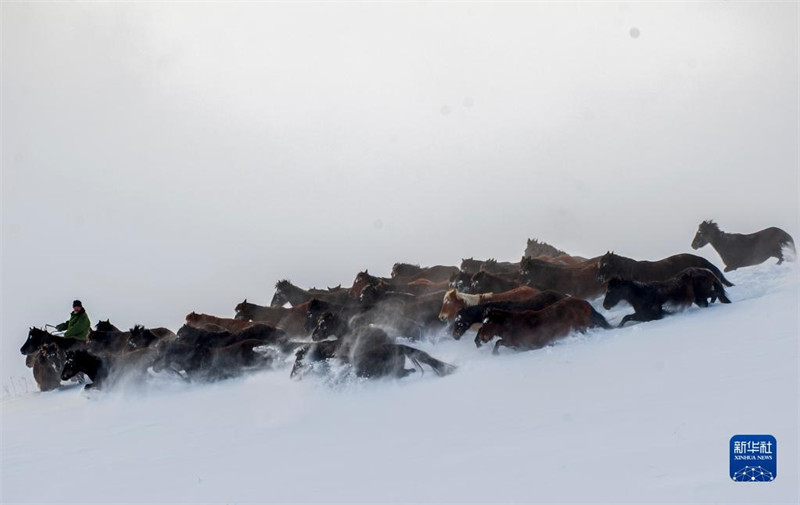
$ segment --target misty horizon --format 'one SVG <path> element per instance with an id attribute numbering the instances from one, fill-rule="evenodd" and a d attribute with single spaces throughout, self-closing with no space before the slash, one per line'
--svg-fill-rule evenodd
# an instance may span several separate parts
<path id="1" fill-rule="evenodd" d="M 749 233 L 775 225 L 798 237 L 798 41 L 797 4 L 708 2 L 693 4 L 594 3 L 464 4 L 125 4 L 2 4 L 2 270 L 3 379 L 28 373 L 18 352 L 29 327 L 66 321 L 73 298 L 82 299 L 93 323 L 106 318 L 119 325 L 177 326 L 191 310 L 229 317 L 241 299 L 268 305 L 276 280 L 288 278 L 302 287 L 348 285 L 359 270 L 387 276 L 394 262 L 456 265 L 466 257 L 518 262 L 528 238 L 539 238 L 571 254 L 592 257 L 610 250 L 635 259 L 654 259 L 688 251 L 722 264 L 710 246 L 694 252 L 689 245 L 700 221 L 713 218 L 726 232 Z"/>

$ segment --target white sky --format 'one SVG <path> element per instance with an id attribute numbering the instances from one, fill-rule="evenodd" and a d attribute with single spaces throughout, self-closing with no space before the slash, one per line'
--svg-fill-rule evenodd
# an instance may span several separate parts
<path id="1" fill-rule="evenodd" d="M 277 279 L 287 277 L 302 285 L 349 284 L 358 269 L 386 275 L 394 261 L 455 264 L 467 256 L 519 260 L 528 237 L 538 237 L 570 252 L 590 256 L 611 250 L 644 260 L 687 251 L 698 222 L 714 217 L 726 231 L 747 232 L 778 225 L 798 238 L 798 8 L 796 2 L 411 4 L 139 3 L 2 3 L 2 377 L 26 373 L 18 351 L 29 326 L 66 320 L 72 299 L 81 297 L 93 321 L 108 318 L 126 328 L 138 323 L 176 327 L 190 310 L 229 315 L 242 298 L 267 304 Z M 712 250 L 701 252 L 719 263 Z"/>

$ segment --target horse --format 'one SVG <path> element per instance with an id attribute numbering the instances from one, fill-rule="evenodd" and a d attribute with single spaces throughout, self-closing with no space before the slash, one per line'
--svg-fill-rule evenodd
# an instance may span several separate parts
<path id="1" fill-rule="evenodd" d="M 433 282 L 426 279 L 419 279 L 409 282 L 404 279 L 396 278 L 387 278 L 372 276 L 367 270 L 358 273 L 354 280 L 353 285 L 350 290 L 350 294 L 352 298 L 358 299 L 361 295 L 364 289 L 368 286 L 385 289 L 387 291 L 403 292 L 416 295 L 429 293 L 443 289 L 447 286 L 448 281 Z"/>
<path id="2" fill-rule="evenodd" d="M 52 334 L 40 328 L 30 327 L 27 339 L 20 349 L 21 355 L 28 355 L 34 353 L 44 344 L 54 343 L 60 350 L 68 350 L 84 348 L 87 341 L 70 337 L 63 337 Z"/>
<path id="3" fill-rule="evenodd" d="M 185 316 L 186 324 L 197 328 L 201 328 L 206 324 L 212 324 L 231 332 L 236 332 L 260 323 L 248 321 L 226 318 L 222 318 L 215 316 L 201 313 L 191 312 Z"/>
<path id="4" fill-rule="evenodd" d="M 347 319 L 362 310 L 360 306 L 350 303 L 346 305 L 341 305 L 316 299 L 312 299 L 306 306 L 306 312 L 304 322 L 304 329 L 307 334 L 314 330 L 321 315 L 327 312 L 331 312 Z"/>
<path id="5" fill-rule="evenodd" d="M 494 259 L 487 259 L 480 267 L 479 272 L 486 272 L 492 274 L 510 277 L 515 277 L 519 275 L 520 265 L 519 263 L 507 262 L 499 262 Z"/>
<path id="6" fill-rule="evenodd" d="M 289 308 L 281 307 L 266 307 L 250 303 L 248 303 L 246 299 L 235 307 L 235 315 L 234 319 L 244 321 L 251 321 L 255 323 L 261 323 L 285 329 L 289 333 L 294 335 L 305 336 L 310 330 L 309 325 L 305 324 L 303 320 L 309 303 L 319 299 L 313 298 L 306 302 L 295 304 Z M 348 302 L 350 301 L 349 297 L 342 297 L 343 301 Z"/>
<path id="7" fill-rule="evenodd" d="M 554 257 L 568 255 L 567 253 L 543 241 L 540 242 L 537 238 L 532 239 L 528 238 L 527 241 L 526 248 L 523 257 L 537 257 L 541 256 Z"/>
<path id="8" fill-rule="evenodd" d="M 234 377 L 238 375 L 246 369 L 262 368 L 271 366 L 275 360 L 275 356 L 271 352 L 261 353 L 254 349 L 265 345 L 263 341 L 256 339 L 241 340 L 221 347 L 212 347 L 204 345 L 192 345 L 187 343 L 176 341 L 166 347 L 153 364 L 153 371 L 158 373 L 165 369 L 177 372 L 184 371 L 190 380 L 216 380 Z"/>
<path id="9" fill-rule="evenodd" d="M 605 283 L 598 280 L 597 274 L 598 264 L 597 259 L 591 259 L 574 266 L 566 266 L 531 258 L 523 257 L 520 263 L 521 277 L 527 285 L 543 290 L 553 290 L 581 298 L 591 298 L 605 293 Z"/>
<path id="10" fill-rule="evenodd" d="M 529 350 L 541 348 L 555 340 L 563 337 L 575 330 L 583 332 L 587 329 L 596 327 L 611 328 L 606 319 L 584 300 L 572 297 L 566 297 L 538 311 L 534 310 L 518 312 L 505 311 L 491 308 L 486 311 L 483 325 L 478 331 L 475 341 L 477 347 L 492 340 L 496 336 L 501 337 L 494 346 L 493 353 L 497 354 L 501 345 L 519 350 Z"/>
<path id="11" fill-rule="evenodd" d="M 726 279 L 720 270 L 706 259 L 692 254 L 678 254 L 656 261 L 639 261 L 617 255 L 610 251 L 600 258 L 599 267 L 597 271 L 597 280 L 604 281 L 614 277 L 642 282 L 663 281 L 675 276 L 685 269 L 691 267 L 705 268 L 711 271 L 725 286 L 730 287 L 735 285 Z"/>
<path id="12" fill-rule="evenodd" d="M 530 298 L 519 301 L 510 301 L 490 302 L 477 305 L 465 306 L 458 311 L 454 319 L 452 331 L 452 335 L 455 340 L 459 340 L 471 327 L 477 324 L 482 324 L 486 310 L 492 308 L 511 311 L 540 310 L 566 297 L 566 295 L 550 290 L 540 293 Z"/>
<path id="13" fill-rule="evenodd" d="M 235 343 L 239 341 L 250 340 L 258 340 L 264 345 L 271 344 L 280 345 L 288 340 L 288 335 L 284 330 L 266 325 L 262 324 L 255 324 L 236 332 L 225 331 L 219 332 L 212 332 L 188 325 L 182 326 L 178 331 L 176 341 L 185 344 L 203 347 L 224 347 Z"/>
<path id="14" fill-rule="evenodd" d="M 30 365 L 33 369 L 33 375 L 39 389 L 43 392 L 50 391 L 59 388 L 61 383 L 60 372 L 61 374 L 62 361 L 59 357 L 59 353 L 63 354 L 54 343 L 44 344 L 34 353 L 31 356 Z"/>
<path id="15" fill-rule="evenodd" d="M 720 256 L 725 264 L 724 272 L 732 271 L 742 267 L 750 266 L 762 263 L 771 257 L 777 258 L 777 264 L 784 262 L 783 248 L 788 247 L 795 253 L 795 246 L 792 237 L 785 231 L 776 227 L 772 227 L 750 234 L 724 233 L 714 221 L 708 220 L 700 223 L 696 234 L 691 244 L 692 248 L 696 250 L 710 243 Z"/>
<path id="16" fill-rule="evenodd" d="M 327 312 L 320 315 L 311 336 L 313 341 L 320 341 L 332 337 L 339 337 L 354 329 L 369 325 L 375 325 L 387 328 L 410 340 L 419 340 L 424 335 L 424 327 L 415 321 L 403 316 L 379 311 L 370 311 L 358 314 L 348 319 L 341 314 Z"/>
<path id="17" fill-rule="evenodd" d="M 129 331 L 111 330 L 101 331 L 90 330 L 87 337 L 86 350 L 96 354 L 100 353 L 119 354 L 128 351 L 128 343 L 131 335 Z"/>
<path id="18" fill-rule="evenodd" d="M 442 265 L 437 265 L 430 267 L 423 267 L 406 263 L 395 263 L 392 268 L 390 278 L 405 279 L 410 282 L 415 280 L 424 279 L 434 282 L 441 282 L 449 279 L 451 275 L 459 271 L 458 267 Z"/>
<path id="19" fill-rule="evenodd" d="M 718 278 L 708 269 L 692 267 L 684 270 L 676 276 L 665 281 L 642 282 L 613 278 L 608 282 L 608 290 L 603 303 L 604 309 L 609 310 L 618 304 L 620 300 L 626 300 L 634 309 L 635 313 L 625 315 L 619 325 L 621 328 L 627 321 L 639 321 L 643 322 L 661 319 L 666 312 L 662 306 L 667 303 L 680 307 L 688 306 L 693 303 L 701 307 L 708 307 L 710 298 L 712 303 L 718 299 L 723 303 L 731 303 L 726 295 L 724 287 Z"/>
<path id="20" fill-rule="evenodd" d="M 327 290 L 317 290 L 315 289 L 305 290 L 294 285 L 289 280 L 281 280 L 276 283 L 275 287 L 276 291 L 270 304 L 271 307 L 281 307 L 288 302 L 293 306 L 299 305 L 309 301 L 314 298 L 337 303 L 344 303 L 349 296 L 350 289 L 338 287 Z"/>
<path id="21" fill-rule="evenodd" d="M 61 380 L 67 381 L 79 373 L 83 373 L 91 379 L 93 383 L 85 385 L 84 389 L 100 389 L 108 384 L 112 384 L 124 376 L 142 376 L 157 358 L 158 354 L 156 350 L 151 348 L 147 348 L 129 352 L 119 356 L 97 355 L 85 350 L 66 351 L 66 357 L 61 374 Z"/>
<path id="22" fill-rule="evenodd" d="M 449 287 L 457 290 L 463 293 L 468 293 L 472 291 L 470 286 L 473 273 L 467 273 L 460 271 L 457 273 L 450 276 L 449 283 Z"/>
<path id="23" fill-rule="evenodd" d="M 461 293 L 454 289 L 450 289 L 445 293 L 438 316 L 441 321 L 446 321 L 454 318 L 458 312 L 465 307 L 488 303 L 494 301 L 517 301 L 531 298 L 539 294 L 539 290 L 525 286 L 521 286 L 513 289 L 496 293 L 490 292 L 478 294 L 471 294 Z"/>
<path id="24" fill-rule="evenodd" d="M 175 339 L 178 335 L 166 328 L 146 328 L 142 325 L 136 325 L 129 330 L 130 336 L 128 342 L 128 346 L 131 350 L 149 347 L 156 347 L 167 341 Z"/>
<path id="25" fill-rule="evenodd" d="M 95 330 L 99 332 L 122 331 L 114 325 L 110 323 L 110 319 L 103 321 L 101 320 L 97 322 L 95 326 Z"/>
<path id="26" fill-rule="evenodd" d="M 493 274 L 482 270 L 472 276 L 469 290 L 473 293 L 498 293 L 515 289 L 523 285 L 513 278 L 498 274 Z"/>
<path id="27" fill-rule="evenodd" d="M 519 270 L 519 264 L 508 262 L 499 262 L 492 258 L 485 260 L 476 260 L 472 258 L 466 258 L 468 259 L 463 259 L 460 268 L 461 272 L 469 275 L 473 275 L 481 271 L 485 271 L 489 273 L 511 275 L 517 274 Z"/>
<path id="28" fill-rule="evenodd" d="M 405 368 L 405 361 L 407 357 L 421 370 L 421 362 L 432 368 L 437 375 L 442 376 L 450 374 L 455 370 L 454 366 L 435 359 L 423 351 L 405 345 L 394 343 L 385 331 L 373 326 L 364 326 L 337 339 L 305 345 L 296 352 L 296 359 L 290 377 L 296 377 L 306 365 L 306 361 L 320 361 L 332 359 L 338 359 L 351 365 L 356 375 L 365 378 L 391 377 L 402 378 L 415 370 Z"/>
<path id="29" fill-rule="evenodd" d="M 410 293 L 397 291 L 391 291 L 382 281 L 376 285 L 368 285 L 363 288 L 358 298 L 359 305 L 363 308 L 371 308 L 382 302 L 397 302 L 401 303 L 410 302 L 416 299 L 415 295 Z"/>

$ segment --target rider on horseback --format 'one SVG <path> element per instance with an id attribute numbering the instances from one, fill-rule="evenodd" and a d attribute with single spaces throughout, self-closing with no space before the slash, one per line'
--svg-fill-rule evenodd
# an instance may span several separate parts
<path id="1" fill-rule="evenodd" d="M 63 331 L 66 330 L 63 336 L 83 340 L 87 339 L 91 324 L 88 316 L 80 300 L 75 300 L 73 303 L 73 311 L 70 315 L 69 320 L 54 327 L 59 331 Z"/>

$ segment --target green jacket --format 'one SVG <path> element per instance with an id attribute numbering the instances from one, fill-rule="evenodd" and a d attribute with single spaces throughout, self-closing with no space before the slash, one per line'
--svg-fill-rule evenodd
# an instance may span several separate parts
<path id="1" fill-rule="evenodd" d="M 56 329 L 60 331 L 66 330 L 63 337 L 70 337 L 82 340 L 86 340 L 87 339 L 91 324 L 88 316 L 85 310 L 81 308 L 78 312 L 72 312 L 69 320 L 56 326 Z"/>

